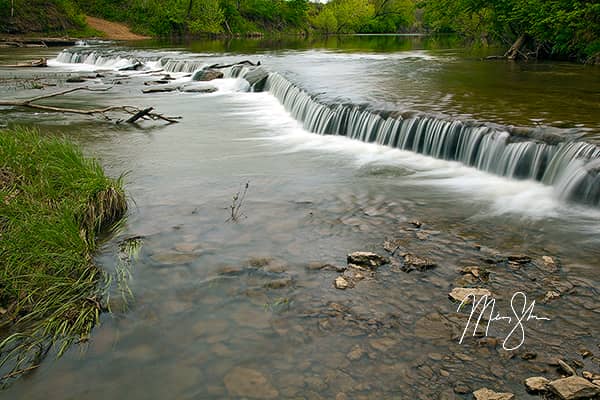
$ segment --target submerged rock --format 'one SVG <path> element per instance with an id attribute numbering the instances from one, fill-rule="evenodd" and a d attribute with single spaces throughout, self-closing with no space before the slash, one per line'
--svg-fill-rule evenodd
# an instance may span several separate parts
<path id="1" fill-rule="evenodd" d="M 231 370 L 230 370 L 224 378 L 224 383 L 230 395 L 234 397 L 245 398 L 270 399 L 277 398 L 279 394 L 264 375 L 258 371 L 253 369 L 240 367 L 235 367 Z"/>
<path id="2" fill-rule="evenodd" d="M 600 387 L 583 378 L 576 376 L 572 376 L 560 379 L 550 382 L 548 386 L 560 398 L 564 400 L 571 400 L 589 398 L 600 395 Z"/>
<path id="3" fill-rule="evenodd" d="M 390 262 L 388 258 L 379 255 L 375 253 L 369 252 L 365 252 L 357 251 L 347 255 L 347 260 L 348 264 L 352 264 L 361 267 L 366 267 L 371 269 L 375 269 L 382 265 L 387 264 Z"/>
<path id="4" fill-rule="evenodd" d="M 512 400 L 516 397 L 511 393 L 503 393 L 495 392 L 489 389 L 485 388 L 481 388 L 473 393 L 475 400 Z"/>
<path id="5" fill-rule="evenodd" d="M 525 379 L 524 384 L 528 392 L 534 394 L 546 392 L 548 389 L 549 380 L 543 377 L 532 377 Z"/>

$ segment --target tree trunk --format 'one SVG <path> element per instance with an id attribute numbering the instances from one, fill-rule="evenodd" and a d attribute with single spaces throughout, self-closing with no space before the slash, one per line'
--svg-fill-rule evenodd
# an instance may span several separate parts
<path id="1" fill-rule="evenodd" d="M 519 50 L 521 50 L 521 49 L 524 45 L 527 39 L 527 35 L 525 34 L 521 34 L 506 53 L 505 52 L 505 57 L 510 60 L 515 60 L 519 58 L 519 56 L 521 56 L 525 59 L 529 58 Z"/>

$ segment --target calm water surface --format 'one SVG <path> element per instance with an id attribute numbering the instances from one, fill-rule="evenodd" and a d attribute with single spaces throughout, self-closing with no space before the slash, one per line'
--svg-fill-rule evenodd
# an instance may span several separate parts
<path id="1" fill-rule="evenodd" d="M 80 106 L 123 104 L 154 106 L 160 112 L 184 117 L 179 125 L 142 124 L 143 129 L 75 117 L 8 109 L 0 111 L 0 122 L 33 124 L 75 140 L 114 177 L 126 171 L 126 187 L 133 201 L 125 229 L 103 245 L 97 264 L 111 272 L 118 263 L 118 242 L 132 236 L 144 237 L 140 255 L 132 264 L 130 286 L 135 298 L 129 309 L 122 309 L 115 298 L 115 315 L 105 315 L 86 346 L 73 348 L 59 361 L 49 357 L 36 372 L 15 382 L 0 398 L 13 399 L 127 399 L 324 398 L 405 399 L 467 398 L 452 389 L 488 387 L 527 398 L 521 380 L 533 375 L 558 376 L 547 360 L 557 357 L 584 362 L 586 369 L 599 373 L 600 304 L 598 298 L 600 251 L 600 210 L 563 202 L 552 186 L 494 176 L 459 164 L 340 137 L 319 136 L 304 131 L 272 94 L 245 92 L 241 79 L 226 79 L 217 83 L 219 91 L 211 94 L 170 93 L 140 94 L 148 77 L 130 76 L 107 93 L 75 94 L 63 103 Z M 134 44 L 130 49 L 108 47 L 123 57 L 197 59 L 208 64 L 250 59 L 278 72 L 324 102 L 353 102 L 379 110 L 407 110 L 517 126 L 545 126 L 560 134 L 594 141 L 600 133 L 600 68 L 566 63 L 517 64 L 480 61 L 486 53 L 467 51 L 450 39 L 358 36 L 315 41 L 253 41 Z M 459 345 L 457 335 L 464 321 L 446 295 L 455 285 L 468 285 L 456 270 L 467 265 L 484 265 L 492 271 L 488 286 L 507 311 L 509 298 L 517 288 L 539 302 L 549 290 L 559 290 L 562 297 L 535 309 L 552 321 L 528 323 L 525 345 L 513 353 L 471 339 Z M 347 252 L 370 249 L 384 255 L 383 242 L 395 238 L 405 251 L 432 259 L 439 266 L 431 271 L 404 273 L 392 263 L 345 292 L 333 288 L 336 271 L 314 269 L 314 263 L 345 265 Z M 0 69 L 2 97 L 40 93 L 14 86 L 8 78 L 18 75 L 65 76 L 74 71 L 103 69 L 96 66 L 56 64 L 44 72 Z M 239 223 L 226 223 L 232 196 L 248 181 L 250 186 Z M 52 50 L 1 51 L 0 62 L 56 55 Z M 497 260 L 512 253 L 530 254 L 536 264 L 518 268 Z M 548 273 L 540 259 L 547 254 L 560 261 L 561 270 Z M 596 357 L 582 359 L 577 350 L 590 348 Z M 529 362 L 520 357 L 530 351 L 538 356 Z M 408 222 L 415 219 L 424 222 L 419 231 Z"/>

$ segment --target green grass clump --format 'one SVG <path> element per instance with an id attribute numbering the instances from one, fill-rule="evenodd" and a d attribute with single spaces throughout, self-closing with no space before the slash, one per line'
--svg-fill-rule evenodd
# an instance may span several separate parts
<path id="1" fill-rule="evenodd" d="M 104 308 L 103 299 L 108 278 L 92 261 L 92 255 L 97 247 L 97 235 L 121 219 L 128 208 L 121 180 L 114 180 L 105 176 L 101 167 L 95 160 L 85 158 L 76 146 L 64 140 L 53 138 L 44 138 L 34 131 L 18 128 L 13 130 L 0 130 L 0 371 L 10 369 L 17 371 L 36 365 L 53 345 L 57 346 L 59 356 L 74 342 L 87 338 Z"/>

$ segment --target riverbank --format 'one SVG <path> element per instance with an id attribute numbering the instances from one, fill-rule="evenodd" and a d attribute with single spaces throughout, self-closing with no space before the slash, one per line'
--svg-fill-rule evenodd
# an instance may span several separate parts
<path id="1" fill-rule="evenodd" d="M 103 309 L 102 285 L 106 279 L 102 271 L 92 263 L 92 255 L 97 247 L 97 236 L 123 217 L 127 207 L 122 181 L 106 177 L 97 161 L 86 159 L 74 145 L 61 139 L 45 138 L 34 131 L 18 128 L 0 131 L 0 340 L 0 371 L 5 373 L 0 378 L 0 385 L 5 378 L 17 376 L 13 372 L 37 365 L 51 345 L 57 345 L 59 355 L 72 343 L 86 339 Z"/>

